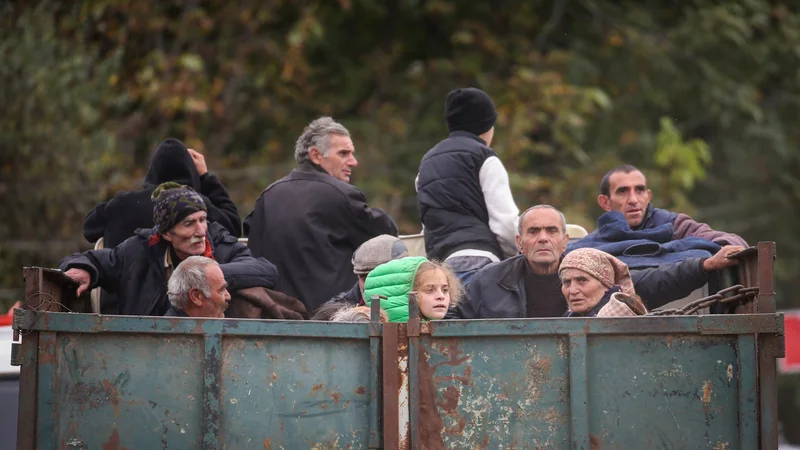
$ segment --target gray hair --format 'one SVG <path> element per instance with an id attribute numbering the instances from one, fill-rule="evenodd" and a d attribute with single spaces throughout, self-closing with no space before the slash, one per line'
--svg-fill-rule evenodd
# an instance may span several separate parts
<path id="1" fill-rule="evenodd" d="M 188 305 L 190 292 L 193 289 L 199 289 L 207 297 L 211 296 L 210 285 L 206 276 L 206 267 L 212 265 L 219 265 L 216 261 L 210 258 L 203 256 L 190 256 L 178 265 L 172 274 L 168 282 L 168 296 L 171 303 L 174 307 L 183 310 Z"/>
<path id="2" fill-rule="evenodd" d="M 369 322 L 370 320 L 369 310 L 365 308 L 353 307 L 344 307 L 335 312 L 331 318 L 331 322 Z"/>
<path id="3" fill-rule="evenodd" d="M 554 207 L 550 205 L 544 204 L 540 204 L 529 208 L 520 215 L 518 219 L 518 235 L 522 236 L 522 226 L 523 220 L 526 214 L 532 210 L 541 209 L 550 209 L 556 211 L 560 215 L 562 228 L 562 235 L 566 233 L 566 220 L 564 215 L 561 211 Z"/>
<path id="4" fill-rule="evenodd" d="M 328 154 L 330 142 L 330 135 L 334 134 L 349 137 L 350 133 L 344 126 L 329 117 L 325 116 L 315 120 L 305 127 L 303 132 L 296 142 L 295 153 L 295 159 L 298 164 L 306 163 L 310 161 L 309 153 L 311 148 L 315 147 L 320 151 L 323 156 Z"/>

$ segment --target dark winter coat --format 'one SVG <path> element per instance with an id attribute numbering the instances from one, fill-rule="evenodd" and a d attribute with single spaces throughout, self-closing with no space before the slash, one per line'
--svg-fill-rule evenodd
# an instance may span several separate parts
<path id="1" fill-rule="evenodd" d="M 227 229 L 234 237 L 241 236 L 241 220 L 236 206 L 217 177 L 209 173 L 200 176 L 188 151 L 183 143 L 175 139 L 168 139 L 160 144 L 154 155 L 142 189 L 137 191 L 120 191 L 110 201 L 99 204 L 86 216 L 84 224 L 84 236 L 90 242 L 95 242 L 102 237 L 104 241 L 104 248 L 113 248 L 134 234 L 136 229 L 153 227 L 153 205 L 150 197 L 154 189 L 161 183 L 172 181 L 191 187 L 203 196 L 208 210 L 208 221 L 218 223 Z"/>
<path id="2" fill-rule="evenodd" d="M 389 215 L 380 209 L 369 207 L 363 194 L 356 188 L 310 165 L 303 165 L 267 188 L 256 201 L 254 209 L 244 222 L 249 246 L 254 256 L 263 256 L 276 265 L 281 275 L 277 290 L 301 300 L 309 311 L 313 311 L 337 294 L 350 289 L 357 280 L 352 263 L 353 252 L 365 241 L 382 234 L 397 236 L 397 227 Z"/>
<path id="3" fill-rule="evenodd" d="M 446 318 L 475 319 L 504 318 L 526 318 L 527 300 L 524 279 L 524 266 L 527 262 L 524 254 L 510 259 L 487 266 L 476 273 L 466 290 L 465 297 L 455 310 L 451 311 Z M 656 268 L 650 268 L 639 270 L 630 270 L 635 289 L 649 310 L 657 308 L 665 304 L 685 297 L 708 282 L 709 275 L 702 267 L 703 258 L 693 258 L 674 263 L 665 264 Z"/>
<path id="4" fill-rule="evenodd" d="M 119 301 L 116 309 L 110 314 L 159 316 L 165 314 L 170 306 L 167 296 L 167 282 L 164 264 L 165 254 L 169 249 L 169 243 L 163 240 L 152 246 L 148 242 L 155 229 L 137 230 L 135 235 L 113 249 L 92 250 L 74 254 L 62 260 L 59 267 L 63 271 L 73 268 L 85 269 L 91 276 L 91 288 L 99 287 L 117 295 Z M 278 279 L 278 273 L 274 265 L 262 258 L 252 258 L 249 249 L 217 223 L 209 223 L 207 237 L 212 249 L 214 259 L 219 263 L 230 291 L 257 286 L 273 289 Z"/>
<path id="5" fill-rule="evenodd" d="M 632 231 L 623 214 L 617 211 L 611 211 L 605 213 L 598 218 L 598 229 L 594 232 L 579 240 L 568 245 L 566 253 L 581 248 L 590 248 L 597 249 L 617 257 L 631 269 L 652 267 L 689 258 L 705 258 L 710 257 L 722 248 L 717 244 L 709 240 L 692 236 L 676 239 L 674 235 L 673 223 L 668 221 L 648 228 L 638 228 Z M 657 223 L 651 219 L 648 223 Z"/>

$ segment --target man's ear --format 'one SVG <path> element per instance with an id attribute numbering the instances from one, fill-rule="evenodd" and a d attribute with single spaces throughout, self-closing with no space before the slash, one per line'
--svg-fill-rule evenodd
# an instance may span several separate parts
<path id="1" fill-rule="evenodd" d="M 612 209 L 609 197 L 601 194 L 597 197 L 597 201 L 599 206 L 606 211 L 611 211 Z"/>
<path id="2" fill-rule="evenodd" d="M 516 241 L 517 247 L 520 253 L 522 252 L 522 247 L 521 236 L 519 235 L 516 236 Z"/>
<path id="3" fill-rule="evenodd" d="M 171 231 L 168 231 L 161 234 L 162 238 L 168 242 L 172 242 L 173 240 L 173 236 Z"/>
<path id="4" fill-rule="evenodd" d="M 192 288 L 189 293 L 189 299 L 192 304 L 196 307 L 202 307 L 203 303 L 205 297 L 201 290 L 196 288 Z"/>
<path id="5" fill-rule="evenodd" d="M 309 151 L 309 158 L 313 163 L 317 165 L 321 165 L 323 157 L 322 153 L 319 149 L 315 147 L 311 147 Z"/>
<path id="6" fill-rule="evenodd" d="M 652 191 L 649 189 L 647 189 L 646 194 L 647 192 L 647 197 L 648 205 L 651 202 L 652 198 Z"/>

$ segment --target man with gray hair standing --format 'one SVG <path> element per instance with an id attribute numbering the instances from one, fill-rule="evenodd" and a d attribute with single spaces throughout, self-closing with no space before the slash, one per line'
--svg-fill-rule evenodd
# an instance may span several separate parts
<path id="1" fill-rule="evenodd" d="M 369 207 L 363 194 L 349 183 L 352 171 L 358 164 L 354 154 L 355 150 L 348 130 L 328 116 L 311 121 L 296 142 L 295 155 L 298 167 L 287 176 L 266 188 L 256 202 L 253 210 L 244 222 L 245 233 L 248 237 L 248 244 L 254 256 L 263 256 L 276 265 L 281 276 L 276 289 L 302 301 L 308 310 L 312 311 L 338 293 L 349 290 L 357 280 L 351 260 L 354 251 L 365 241 L 382 234 L 397 235 L 397 226 L 383 210 Z"/>
<path id="2" fill-rule="evenodd" d="M 171 306 L 164 316 L 183 317 L 200 317 L 223 318 L 231 299 L 227 289 L 228 284 L 218 263 L 212 259 L 202 256 L 190 256 L 178 265 L 168 281 L 168 295 Z"/>

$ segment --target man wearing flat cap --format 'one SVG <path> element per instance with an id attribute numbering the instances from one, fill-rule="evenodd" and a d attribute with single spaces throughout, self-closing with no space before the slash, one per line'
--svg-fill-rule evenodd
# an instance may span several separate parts
<path id="1" fill-rule="evenodd" d="M 357 248 L 352 257 L 353 271 L 358 278 L 358 280 L 350 290 L 339 294 L 330 300 L 330 302 L 339 302 L 348 303 L 354 305 L 365 305 L 363 294 L 364 288 L 364 284 L 368 274 L 378 266 L 392 260 L 403 258 L 408 256 L 408 249 L 400 238 L 385 234 L 373 238 L 365 242 Z"/>
<path id="2" fill-rule="evenodd" d="M 426 153 L 421 162 L 416 183 L 420 216 L 423 224 L 426 253 L 429 258 L 446 261 L 466 287 L 476 271 L 492 262 L 498 262 L 517 255 L 518 250 L 515 242 L 518 210 L 513 199 L 506 170 L 491 146 L 494 134 L 494 125 L 498 116 L 491 98 L 476 87 L 452 90 L 446 98 L 445 117 L 449 133 L 448 137 Z"/>
<path id="3" fill-rule="evenodd" d="M 240 243 L 220 224 L 207 221 L 207 208 L 202 196 L 189 187 L 170 182 L 158 186 L 152 193 L 154 229 L 139 229 L 134 235 L 112 249 L 91 250 L 66 257 L 60 264 L 60 270 L 79 284 L 77 295 L 98 286 L 118 295 L 119 303 L 115 314 L 132 315 L 163 316 L 170 306 L 167 296 L 167 282 L 178 264 L 191 256 L 204 256 L 217 262 L 231 291 L 256 287 L 273 288 L 278 278 L 276 267 L 264 258 L 253 258 L 246 246 Z"/>

